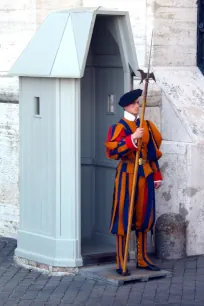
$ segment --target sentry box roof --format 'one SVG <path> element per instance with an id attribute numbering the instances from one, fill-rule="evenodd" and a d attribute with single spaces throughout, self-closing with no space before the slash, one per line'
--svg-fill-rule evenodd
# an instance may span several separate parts
<path id="1" fill-rule="evenodd" d="M 113 10 L 109 10 L 102 8 L 80 8 L 60 11 L 49 14 L 20 56 L 9 71 L 9 75 L 14 76 L 47 77 L 76 78 L 82 78 L 84 74 L 87 58 L 95 22 L 97 16 L 102 15 L 112 16 L 109 29 L 119 47 L 124 67 L 129 65 L 134 73 L 137 74 L 138 65 L 129 17 L 128 12 Z"/>

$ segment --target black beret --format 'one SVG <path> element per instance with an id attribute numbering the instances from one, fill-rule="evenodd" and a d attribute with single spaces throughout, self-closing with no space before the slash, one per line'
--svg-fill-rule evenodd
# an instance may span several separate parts
<path id="1" fill-rule="evenodd" d="M 142 90 L 140 89 L 135 89 L 137 90 L 133 90 L 124 94 L 120 99 L 118 104 L 122 107 L 123 107 L 127 106 L 131 104 L 136 100 L 142 95 Z"/>

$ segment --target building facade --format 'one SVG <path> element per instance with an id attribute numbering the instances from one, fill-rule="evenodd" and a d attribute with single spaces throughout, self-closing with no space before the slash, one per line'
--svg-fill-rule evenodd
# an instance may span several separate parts
<path id="1" fill-rule="evenodd" d="M 159 215 L 165 212 L 180 212 L 185 218 L 187 222 L 187 255 L 204 254 L 204 230 L 202 226 L 204 219 L 204 204 L 202 200 L 204 191 L 204 184 L 202 183 L 203 171 L 200 166 L 203 159 L 204 130 L 202 124 L 204 117 L 203 97 L 204 79 L 199 67 L 202 71 L 203 55 L 203 41 L 202 22 L 204 7 L 203 1 L 189 0 L 177 0 L 173 2 L 169 0 L 69 0 L 19 0 L 15 2 L 9 0 L 2 0 L 0 6 L 0 27 L 1 37 L 0 60 L 0 195 L 0 211 L 2 217 L 0 223 L 0 234 L 8 236 L 16 236 L 19 219 L 19 192 L 18 188 L 19 168 L 19 133 L 18 102 L 18 79 L 6 75 L 11 66 L 20 54 L 42 22 L 50 12 L 77 6 L 97 7 L 101 6 L 110 8 L 129 11 L 136 50 L 139 65 L 142 69 L 147 66 L 150 47 L 151 35 L 153 30 L 153 41 L 151 65 L 157 79 L 157 84 L 150 84 L 149 99 L 147 110 L 147 117 L 154 120 L 162 131 L 164 137 L 163 146 L 164 155 L 161 161 L 161 166 L 164 178 L 164 182 L 157 196 L 157 210 Z M 139 80 L 135 80 L 136 88 Z"/>

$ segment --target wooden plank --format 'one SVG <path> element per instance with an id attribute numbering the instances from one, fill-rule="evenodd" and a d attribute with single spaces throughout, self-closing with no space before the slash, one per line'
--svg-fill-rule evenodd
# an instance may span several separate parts
<path id="1" fill-rule="evenodd" d="M 144 282 L 148 281 L 152 279 L 164 277 L 164 278 L 169 277 L 171 277 L 171 272 L 165 270 L 155 271 L 151 271 L 143 269 L 136 269 L 135 264 L 133 261 L 128 265 L 129 272 L 130 270 L 131 275 L 126 277 L 118 275 L 115 270 L 115 264 L 111 264 L 96 266 L 91 266 L 83 268 L 80 268 L 79 273 L 87 277 L 92 279 L 106 282 L 113 283 L 117 285 L 122 285 L 128 282 L 136 281 L 140 281 Z"/>

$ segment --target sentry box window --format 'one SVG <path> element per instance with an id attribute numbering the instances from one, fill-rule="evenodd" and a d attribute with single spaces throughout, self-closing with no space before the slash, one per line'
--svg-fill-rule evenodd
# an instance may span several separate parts
<path id="1" fill-rule="evenodd" d="M 40 116 L 40 97 L 34 97 L 34 102 L 35 112 L 35 116 L 38 116 L 36 117 Z"/>
<path id="2" fill-rule="evenodd" d="M 108 99 L 107 103 L 108 101 L 107 110 L 107 114 L 115 114 L 115 96 L 113 94 L 109 94 L 111 95 L 108 95 Z"/>

